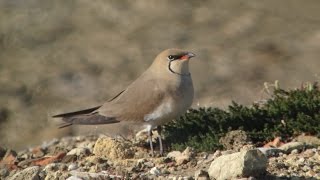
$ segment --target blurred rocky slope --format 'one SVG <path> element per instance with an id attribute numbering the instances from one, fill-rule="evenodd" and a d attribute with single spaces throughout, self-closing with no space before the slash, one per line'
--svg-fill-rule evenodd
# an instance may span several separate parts
<path id="1" fill-rule="evenodd" d="M 215 106 L 224 107 L 234 100 L 240 103 L 249 103 L 262 97 L 263 83 L 278 80 L 283 87 L 292 88 L 299 86 L 303 81 L 319 81 L 320 29 L 320 1 L 314 0 L 307 1 L 291 0 L 247 1 L 243 0 L 235 1 L 181 1 L 150 1 L 146 0 L 134 1 L 97 1 L 1 0 L 0 7 L 0 144 L 14 148 L 23 148 L 47 139 L 65 135 L 70 132 L 66 130 L 57 130 L 50 117 L 53 114 L 97 105 L 116 94 L 124 88 L 148 67 L 157 53 L 166 48 L 175 47 L 187 49 L 198 55 L 191 63 L 196 95 L 194 106 Z"/>

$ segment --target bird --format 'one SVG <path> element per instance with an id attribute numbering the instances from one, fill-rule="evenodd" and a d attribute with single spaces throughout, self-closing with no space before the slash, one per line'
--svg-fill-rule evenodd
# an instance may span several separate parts
<path id="1" fill-rule="evenodd" d="M 110 124 L 122 122 L 130 122 L 143 127 L 148 133 L 148 139 L 150 146 L 152 157 L 154 152 L 152 141 L 152 132 L 155 128 L 158 133 L 159 144 L 160 148 L 160 155 L 163 155 L 163 148 L 161 134 L 162 130 L 161 126 L 184 114 L 192 105 L 194 94 L 194 89 L 191 74 L 189 70 L 189 60 L 195 56 L 194 53 L 184 50 L 172 48 L 163 51 L 156 56 L 153 62 L 147 70 L 143 73 L 125 89 L 112 98 L 101 105 L 78 111 L 54 115 L 53 118 L 61 118 L 65 122 L 58 128 L 62 128 L 74 125 L 87 125 Z"/>

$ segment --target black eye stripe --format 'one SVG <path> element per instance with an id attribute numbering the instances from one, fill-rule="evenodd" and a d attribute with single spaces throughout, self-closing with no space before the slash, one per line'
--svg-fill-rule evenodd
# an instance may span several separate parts
<path id="1" fill-rule="evenodd" d="M 170 60 L 174 60 L 179 59 L 183 56 L 179 55 L 169 55 L 168 58 Z"/>

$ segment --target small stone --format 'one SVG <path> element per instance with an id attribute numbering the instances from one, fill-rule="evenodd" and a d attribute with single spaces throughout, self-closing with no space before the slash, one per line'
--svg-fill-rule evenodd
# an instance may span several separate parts
<path id="1" fill-rule="evenodd" d="M 58 167 L 57 163 L 51 163 L 47 165 L 44 167 L 45 172 L 46 171 L 55 171 L 59 168 Z"/>
<path id="2" fill-rule="evenodd" d="M 182 153 L 178 151 L 173 151 L 169 153 L 168 153 L 167 157 L 170 158 L 174 159 L 176 161 L 177 165 L 185 164 L 186 163 L 190 161 L 191 156 L 193 153 L 191 149 L 192 148 L 187 147 L 184 151 L 183 153 Z"/>
<path id="3" fill-rule="evenodd" d="M 307 149 L 307 150 L 303 152 L 303 156 L 306 157 L 311 157 L 315 155 L 316 153 L 316 149 L 315 148 L 313 149 Z"/>
<path id="4" fill-rule="evenodd" d="M 175 159 L 175 157 L 180 156 L 181 156 L 182 153 L 179 151 L 172 151 L 168 153 L 167 156 L 168 158 Z"/>
<path id="5" fill-rule="evenodd" d="M 83 180 L 83 179 L 76 176 L 71 176 L 66 179 L 67 180 Z"/>
<path id="6" fill-rule="evenodd" d="M 85 156 L 89 154 L 90 152 L 88 148 L 80 147 L 76 148 L 75 148 L 68 152 L 67 155 L 72 155 L 81 156 L 81 155 Z"/>
<path id="7" fill-rule="evenodd" d="M 40 179 L 45 179 L 46 175 L 46 172 L 44 171 L 40 171 L 38 175 Z"/>
<path id="8" fill-rule="evenodd" d="M 144 165 L 149 168 L 151 168 L 155 166 L 155 164 L 151 162 L 147 161 L 149 162 L 145 162 Z"/>
<path id="9" fill-rule="evenodd" d="M 291 154 L 298 154 L 298 152 L 299 154 L 298 149 L 293 149 L 291 152 Z"/>
<path id="10" fill-rule="evenodd" d="M 131 147 L 132 145 L 127 142 L 126 141 L 113 139 L 109 137 L 100 137 L 96 142 L 93 150 L 93 154 L 94 154 L 97 156 L 103 157 L 114 160 L 121 159 L 126 159 L 133 158 L 134 154 L 134 152 Z"/>
<path id="11" fill-rule="evenodd" d="M 221 156 L 222 154 L 220 150 L 216 150 L 213 155 L 215 158 Z"/>
<path id="12" fill-rule="evenodd" d="M 153 175 L 159 176 L 161 174 L 160 170 L 156 167 L 154 167 L 150 169 L 149 173 Z"/>
<path id="13" fill-rule="evenodd" d="M 40 167 L 36 166 L 32 166 L 32 167 L 27 168 L 17 173 L 10 178 L 10 180 L 22 180 L 26 179 L 35 180 L 39 180 L 39 176 L 38 175 L 40 171 Z"/>
<path id="14" fill-rule="evenodd" d="M 208 175 L 209 173 L 210 178 L 215 178 L 216 180 L 229 179 L 240 177 L 257 176 L 265 172 L 266 170 L 267 165 L 267 161 L 268 161 L 265 155 L 259 150 L 255 149 L 256 150 L 250 150 L 221 156 L 214 160 L 211 164 L 208 170 Z"/>

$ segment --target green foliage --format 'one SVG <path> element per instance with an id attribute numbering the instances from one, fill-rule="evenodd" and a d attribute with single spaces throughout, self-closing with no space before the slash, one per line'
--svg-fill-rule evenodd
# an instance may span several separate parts
<path id="1" fill-rule="evenodd" d="M 180 118 L 165 126 L 165 133 L 166 139 L 170 144 L 172 149 L 183 150 L 186 146 L 190 146 L 200 151 L 211 151 L 223 148 L 218 140 L 231 130 L 235 130 L 240 129 L 246 131 L 254 143 L 262 143 L 272 139 L 276 136 L 280 136 L 285 139 L 287 139 L 298 134 L 305 133 L 320 136 L 320 92 L 317 83 L 309 86 L 298 89 L 286 91 L 282 89 L 276 88 L 273 93 L 273 96 L 263 104 L 254 104 L 248 107 L 233 102 L 225 111 L 217 108 L 208 108 L 192 109 L 186 114 Z"/>

